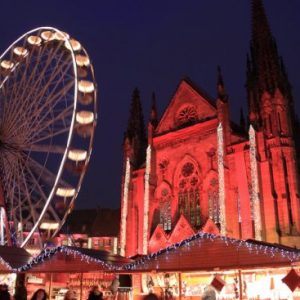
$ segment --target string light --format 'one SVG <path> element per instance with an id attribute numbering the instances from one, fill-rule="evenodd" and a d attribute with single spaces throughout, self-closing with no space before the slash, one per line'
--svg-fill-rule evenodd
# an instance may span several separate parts
<path id="1" fill-rule="evenodd" d="M 145 180 L 144 204 L 144 208 L 143 231 L 143 253 L 144 255 L 148 253 L 148 240 L 149 212 L 149 184 L 151 168 L 151 145 L 148 145 L 146 153 L 146 167 L 144 180 Z"/>
<path id="2" fill-rule="evenodd" d="M 122 266 L 122 270 L 133 270 L 138 269 L 138 266 L 147 264 L 150 261 L 156 260 L 156 269 L 159 265 L 159 261 L 157 259 L 160 255 L 165 254 L 166 256 L 166 262 L 169 258 L 168 255 L 174 251 L 180 253 L 184 251 L 190 251 L 191 244 L 200 241 L 199 247 L 201 247 L 201 241 L 206 240 L 213 242 L 219 240 L 223 241 L 226 246 L 234 245 L 238 251 L 240 248 L 245 247 L 250 253 L 258 255 L 268 255 L 272 258 L 279 254 L 283 258 L 287 259 L 290 263 L 300 260 L 300 251 L 296 249 L 291 249 L 291 250 L 280 248 L 280 246 L 274 246 L 271 244 L 259 244 L 251 241 L 239 240 L 231 238 L 224 236 L 216 235 L 209 233 L 202 232 L 198 232 L 198 233 L 186 239 L 176 243 L 168 247 L 155 252 L 141 258 L 132 263 Z"/>
<path id="3" fill-rule="evenodd" d="M 129 181 L 130 183 L 130 161 L 128 157 L 126 161 L 125 178 L 123 194 L 123 200 L 122 211 L 121 224 L 120 243 L 120 255 L 123 256 L 125 255 L 126 235 L 127 223 L 128 203 Z"/>
<path id="4" fill-rule="evenodd" d="M 0 264 L 6 267 L 9 271 L 14 272 L 16 272 L 16 269 L 14 268 L 1 257 L 0 258 Z"/>
<path id="5" fill-rule="evenodd" d="M 225 199 L 224 178 L 224 153 L 223 132 L 223 128 L 221 123 L 220 123 L 217 129 L 218 155 L 218 170 L 219 190 L 219 201 L 220 209 L 219 208 L 220 233 L 223 235 L 227 234 L 226 233 L 226 228 L 225 207 Z"/>
<path id="6" fill-rule="evenodd" d="M 254 223 L 255 239 L 260 240 L 262 240 L 262 233 L 261 214 L 259 197 L 258 193 L 259 193 L 258 181 L 257 162 L 256 155 L 257 157 L 256 148 L 256 134 L 254 129 L 252 125 L 250 125 L 249 131 L 250 153 L 250 162 L 251 184 L 251 204 Z"/>
<path id="7" fill-rule="evenodd" d="M 111 270 L 118 270 L 122 267 L 120 265 L 108 263 L 100 259 L 95 258 L 83 253 L 78 250 L 72 249 L 66 246 L 58 246 L 54 248 L 47 248 L 42 251 L 37 257 L 33 258 L 30 262 L 23 266 L 18 269 L 17 270 L 17 271 L 22 272 L 28 271 L 29 270 L 35 266 L 39 265 L 52 258 L 55 254 L 60 253 L 64 253 L 68 256 L 78 257 L 82 261 L 89 263 L 95 263 L 101 265 L 104 269 Z"/>

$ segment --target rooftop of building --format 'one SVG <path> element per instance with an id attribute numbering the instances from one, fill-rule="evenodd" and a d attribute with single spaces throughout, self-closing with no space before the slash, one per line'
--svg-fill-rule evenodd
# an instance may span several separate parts
<path id="1" fill-rule="evenodd" d="M 65 234 L 85 234 L 91 237 L 117 237 L 119 233 L 120 215 L 120 209 L 100 208 L 95 208 L 93 209 L 83 209 L 73 210 L 71 214 L 68 217 L 60 232 L 60 233 Z"/>

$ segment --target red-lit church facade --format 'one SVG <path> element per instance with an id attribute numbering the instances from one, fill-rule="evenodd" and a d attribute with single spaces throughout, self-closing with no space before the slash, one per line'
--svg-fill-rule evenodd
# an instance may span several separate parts
<path id="1" fill-rule="evenodd" d="M 248 105 L 247 121 L 242 117 L 239 125 L 230 120 L 229 110 L 230 100 L 226 93 L 220 69 L 218 70 L 217 91 L 216 100 L 210 97 L 188 79 L 181 80 L 168 106 L 158 121 L 154 98 L 146 138 L 142 109 L 138 89 L 133 92 L 128 128 L 125 134 L 121 201 L 120 254 L 128 256 L 151 253 L 183 239 L 199 231 L 221 234 L 240 239 L 255 239 L 300 248 L 300 220 L 298 146 L 296 135 L 298 125 L 290 86 L 283 62 L 277 51 L 276 44 L 270 30 L 261 0 L 252 0 L 252 35 L 247 63 L 247 80 L 246 84 Z"/>

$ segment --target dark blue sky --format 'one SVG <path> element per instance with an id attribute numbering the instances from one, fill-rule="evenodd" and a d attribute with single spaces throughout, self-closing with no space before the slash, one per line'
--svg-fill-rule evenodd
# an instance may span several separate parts
<path id="1" fill-rule="evenodd" d="M 250 0 L 246 0 L 144 1 L 111 0 L 107 1 L 96 0 L 92 1 L 10 1 L 0 1 L 0 48 L 2 52 L 9 44 L 26 31 L 39 26 L 53 26 L 67 32 L 82 43 L 87 50 L 94 65 L 99 89 L 99 119 L 93 153 L 89 169 L 77 201 L 76 208 L 91 207 L 118 207 L 120 200 L 120 182 L 123 133 L 126 127 L 132 91 L 136 86 L 140 89 L 146 121 L 148 117 L 152 90 L 156 92 L 159 112 L 163 112 L 182 77 L 188 76 L 199 86 L 215 98 L 216 72 L 217 64 L 221 65 L 231 105 L 231 116 L 237 120 L 240 107 L 246 107 L 245 78 L 245 60 L 249 45 L 251 24 L 250 15 Z M 273 34 L 276 38 L 280 53 L 284 59 L 294 91 L 298 114 L 300 110 L 300 0 L 265 0 L 265 6 Z"/>

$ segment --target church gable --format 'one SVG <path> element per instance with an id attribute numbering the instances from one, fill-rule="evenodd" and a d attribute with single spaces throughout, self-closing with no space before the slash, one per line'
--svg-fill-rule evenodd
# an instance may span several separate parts
<path id="1" fill-rule="evenodd" d="M 195 232 L 187 220 L 183 215 L 181 215 L 176 225 L 169 238 L 168 243 L 171 244 L 175 244 L 173 243 L 179 242 L 187 237 L 192 235 L 196 233 Z"/>
<path id="2" fill-rule="evenodd" d="M 188 80 L 183 80 L 179 85 L 170 103 L 162 117 L 160 121 L 156 130 L 157 134 L 161 133 L 166 132 L 202 121 L 216 116 L 217 111 L 215 105 L 204 93 L 199 90 Z"/>
<path id="3" fill-rule="evenodd" d="M 158 224 L 153 233 L 149 241 L 149 252 L 152 253 L 157 251 L 161 249 L 162 248 L 166 247 L 168 237 L 167 239 L 167 237 L 165 232 L 162 228 L 160 224 Z"/>
<path id="4" fill-rule="evenodd" d="M 219 228 L 217 226 L 211 219 L 208 219 L 204 226 L 202 227 L 201 231 L 204 232 L 213 234 L 218 235 L 220 234 Z"/>

